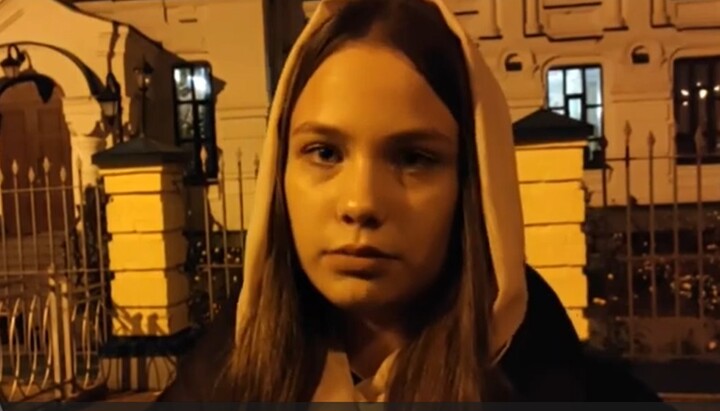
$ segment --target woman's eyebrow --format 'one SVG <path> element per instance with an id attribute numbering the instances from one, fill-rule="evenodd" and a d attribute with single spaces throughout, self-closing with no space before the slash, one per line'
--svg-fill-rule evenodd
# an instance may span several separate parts
<path id="1" fill-rule="evenodd" d="M 389 134 L 387 138 L 399 144 L 420 143 L 426 142 L 427 143 L 447 143 L 445 144 L 453 143 L 454 139 L 446 134 L 432 127 L 421 127 L 419 128 L 409 129 Z"/>
<path id="2" fill-rule="evenodd" d="M 407 143 L 443 141 L 450 143 L 454 140 L 452 137 L 432 127 L 417 127 L 390 133 L 384 137 L 396 143 Z M 298 125 L 292 130 L 292 134 L 301 133 L 315 134 L 330 137 L 345 139 L 349 137 L 348 133 L 337 127 L 313 121 L 307 121 Z"/>
<path id="3" fill-rule="evenodd" d="M 349 136 L 344 131 L 336 127 L 329 125 L 313 121 L 306 121 L 293 128 L 290 134 L 301 134 L 299 133 L 315 134 L 330 137 L 346 138 Z"/>

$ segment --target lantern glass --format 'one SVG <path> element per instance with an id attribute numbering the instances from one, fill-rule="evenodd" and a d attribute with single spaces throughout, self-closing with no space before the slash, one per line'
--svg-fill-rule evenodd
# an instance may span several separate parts
<path id="1" fill-rule="evenodd" d="M 16 78 L 19 76 L 19 72 L 20 70 L 19 66 L 15 65 L 16 66 L 5 66 L 3 67 L 4 75 L 9 78 Z"/>
<path id="2" fill-rule="evenodd" d="M 112 118 L 113 117 L 117 115 L 117 101 L 113 101 L 107 100 L 109 101 L 100 101 L 101 111 L 102 109 L 102 114 L 106 117 Z"/>

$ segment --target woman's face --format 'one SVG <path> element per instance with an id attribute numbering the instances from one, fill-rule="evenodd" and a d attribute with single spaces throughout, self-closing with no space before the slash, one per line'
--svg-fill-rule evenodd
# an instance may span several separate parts
<path id="1" fill-rule="evenodd" d="M 458 146 L 458 126 L 450 112 L 406 57 L 390 48 L 365 42 L 348 43 L 329 57 L 312 76 L 300 96 L 292 114 L 284 186 L 294 242 L 303 270 L 320 293 L 339 309 L 360 313 L 406 303 L 435 283 L 444 263 L 458 192 L 457 168 Z"/>

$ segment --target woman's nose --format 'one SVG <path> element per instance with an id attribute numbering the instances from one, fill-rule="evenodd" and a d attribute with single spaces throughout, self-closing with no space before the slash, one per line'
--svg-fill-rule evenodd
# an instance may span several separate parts
<path id="1" fill-rule="evenodd" d="M 339 182 L 338 211 L 338 218 L 345 224 L 374 229 L 380 227 L 384 222 L 386 218 L 385 205 L 383 199 L 383 193 L 386 188 L 381 177 L 369 162 L 358 162 L 357 164 L 349 165 L 343 171 Z"/>

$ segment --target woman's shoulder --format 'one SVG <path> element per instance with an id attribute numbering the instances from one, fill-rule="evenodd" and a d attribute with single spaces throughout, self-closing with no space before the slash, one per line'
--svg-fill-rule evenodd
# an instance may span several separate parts
<path id="1" fill-rule="evenodd" d="M 581 342 L 568 315 L 564 306 L 553 289 L 536 270 L 527 265 L 526 272 L 526 278 L 528 301 L 525 315 L 523 321 L 514 335 L 503 357 L 503 364 L 525 366 L 530 361 L 535 364 L 560 361 L 567 362 L 575 362 L 582 352 Z"/>
<path id="2" fill-rule="evenodd" d="M 587 349 L 578 336 L 564 306 L 552 288 L 535 269 L 528 266 L 526 272 L 528 292 L 528 303 L 525 318 L 510 343 L 500 363 L 507 377 L 522 397 L 532 401 L 638 401 L 651 402 L 660 401 L 659 396 L 637 378 L 626 364 Z"/>
<path id="3" fill-rule="evenodd" d="M 526 270 L 526 282 L 528 290 L 528 299 L 526 311 L 523 321 L 513 337 L 503 355 L 500 365 L 510 382 L 521 397 L 533 401 L 583 401 L 585 395 L 584 385 L 580 383 L 577 364 L 581 357 L 581 343 L 561 302 L 553 290 L 536 270 L 528 266 Z"/>

